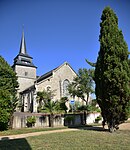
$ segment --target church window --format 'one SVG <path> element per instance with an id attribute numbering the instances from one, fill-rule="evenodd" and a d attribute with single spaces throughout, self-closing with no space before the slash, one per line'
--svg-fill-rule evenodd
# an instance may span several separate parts
<path id="1" fill-rule="evenodd" d="M 68 87 L 69 83 L 70 83 L 68 79 L 66 79 L 65 81 L 64 79 L 63 86 L 63 95 L 64 97 L 68 97 L 69 95 Z"/>

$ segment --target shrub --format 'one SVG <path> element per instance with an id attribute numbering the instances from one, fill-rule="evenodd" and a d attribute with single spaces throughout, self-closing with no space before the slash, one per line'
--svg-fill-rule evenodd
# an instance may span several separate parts
<path id="1" fill-rule="evenodd" d="M 97 123 L 101 120 L 103 119 L 101 118 L 103 117 L 99 116 L 95 119 L 96 124 Z"/>
<path id="2" fill-rule="evenodd" d="M 28 117 L 27 118 L 27 127 L 31 127 L 35 125 L 34 124 L 36 123 L 36 117 L 34 116 L 30 116 Z"/>
<path id="3" fill-rule="evenodd" d="M 69 122 L 74 120 L 74 116 L 67 116 L 64 118 L 66 122 L 67 120 Z"/>
<path id="4" fill-rule="evenodd" d="M 69 125 L 73 125 L 74 123 L 74 118 L 75 120 L 74 116 L 66 116 L 64 119 L 66 123 L 65 124 Z"/>

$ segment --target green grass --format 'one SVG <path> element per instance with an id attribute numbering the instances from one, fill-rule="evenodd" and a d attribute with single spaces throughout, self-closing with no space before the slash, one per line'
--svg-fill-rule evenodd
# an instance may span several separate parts
<path id="1" fill-rule="evenodd" d="M 47 131 L 60 129 L 64 129 L 68 127 L 55 127 L 53 128 L 47 127 L 45 128 L 26 128 L 16 129 L 4 131 L 0 132 L 0 136 L 12 135 L 23 134 L 34 132 Z"/>
<path id="2" fill-rule="evenodd" d="M 45 150 L 130 150 L 130 131 L 116 131 L 118 132 L 112 134 L 108 132 L 104 131 L 83 130 L 78 130 L 80 131 L 73 131 L 61 133 L 55 133 L 43 135 L 38 136 L 30 137 L 23 139 L 12 140 L 8 141 L 9 140 L 4 140 L 0 141 L 0 150 Z"/>
<path id="3" fill-rule="evenodd" d="M 27 128 L 15 129 L 3 131 L 0 131 L 0 136 L 14 135 L 21 134 L 32 133 L 33 132 L 48 131 L 52 130 L 65 129 L 69 127 L 65 126 L 62 126 L 64 127 L 55 127 L 51 128 L 51 127 L 37 128 Z M 80 128 L 78 129 L 82 128 L 81 129 L 94 126 L 97 127 L 95 126 L 100 126 L 100 124 L 92 124 L 90 125 L 76 126 L 73 127 L 72 125 L 72 128 Z"/>
<path id="4" fill-rule="evenodd" d="M 0 131 L 0 136 L 12 135 L 23 134 L 35 132 L 45 131 L 56 130 L 61 129 L 65 129 L 69 127 L 65 126 L 62 126 L 64 127 L 57 127 L 49 128 L 51 127 L 37 128 L 27 128 L 15 129 L 3 131 Z M 93 126 L 98 126 L 101 124 L 90 124 L 92 125 L 88 125 L 84 126 L 85 125 L 81 126 L 76 126 L 73 128 L 85 128 L 91 126 L 95 125 Z"/>

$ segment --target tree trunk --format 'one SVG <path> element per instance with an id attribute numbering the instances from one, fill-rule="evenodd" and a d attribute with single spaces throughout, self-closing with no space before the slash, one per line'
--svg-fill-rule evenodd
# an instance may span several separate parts
<path id="1" fill-rule="evenodd" d="M 112 133 L 116 131 L 115 124 L 115 122 L 113 120 L 109 122 L 108 125 L 109 132 Z"/>
<path id="2" fill-rule="evenodd" d="M 55 115 L 51 114 L 49 116 L 49 127 L 54 127 L 54 119 L 53 121 L 54 116 Z"/>
<path id="3" fill-rule="evenodd" d="M 102 126 L 104 130 L 105 128 L 105 122 L 107 121 L 103 120 L 102 122 Z"/>
<path id="4" fill-rule="evenodd" d="M 112 133 L 115 131 L 113 126 L 110 126 L 109 128 L 109 132 Z"/>
<path id="5" fill-rule="evenodd" d="M 84 111 L 84 123 L 86 126 L 86 111 Z"/>

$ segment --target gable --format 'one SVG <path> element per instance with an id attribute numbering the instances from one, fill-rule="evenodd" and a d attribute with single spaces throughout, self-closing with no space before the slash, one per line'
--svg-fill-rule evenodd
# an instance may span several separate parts
<path id="1" fill-rule="evenodd" d="M 76 72 L 75 72 L 71 66 L 70 67 L 69 63 L 65 62 L 63 64 L 58 67 L 54 70 L 52 71 L 56 74 L 63 74 L 61 75 L 66 74 L 66 76 L 68 72 L 69 73 L 73 75 L 73 76 L 77 76 Z"/>
<path id="2" fill-rule="evenodd" d="M 47 79 L 51 77 L 60 76 L 64 76 L 62 75 L 66 76 L 66 79 L 68 75 L 69 77 L 71 73 L 71 76 L 76 76 L 77 74 L 76 73 L 72 68 L 67 62 L 64 62 L 63 64 L 56 68 L 44 74 L 37 79 L 37 83 L 42 82 Z"/>

